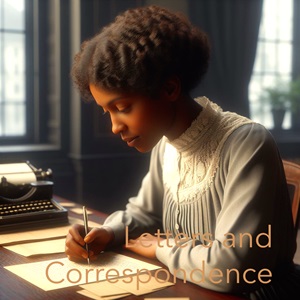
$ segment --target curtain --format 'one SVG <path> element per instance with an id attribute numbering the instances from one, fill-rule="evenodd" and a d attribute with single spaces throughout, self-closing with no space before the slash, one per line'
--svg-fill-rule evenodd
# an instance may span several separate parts
<path id="1" fill-rule="evenodd" d="M 300 75 L 300 59 L 299 55 L 300 47 L 300 1 L 298 0 L 294 0 L 294 6 L 293 25 L 293 38 L 294 42 L 293 57 L 292 70 L 292 74 L 294 79 L 298 78 Z"/>
<path id="2" fill-rule="evenodd" d="M 197 89 L 193 92 L 194 96 L 206 95 L 210 99 L 218 104 L 225 110 L 233 111 L 241 114 L 245 116 L 249 116 L 249 109 L 248 88 L 254 63 L 260 22 L 262 11 L 262 0 L 253 0 L 249 1 L 235 0 L 191 0 L 189 7 L 190 8 L 189 15 L 192 23 L 200 27 L 207 32 L 210 38 L 212 46 L 212 54 L 210 66 L 207 76 Z"/>

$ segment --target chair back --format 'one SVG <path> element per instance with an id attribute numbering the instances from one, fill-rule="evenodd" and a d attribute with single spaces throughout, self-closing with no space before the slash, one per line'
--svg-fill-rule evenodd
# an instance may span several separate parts
<path id="1" fill-rule="evenodd" d="M 296 228 L 298 228 L 300 215 L 299 202 L 300 204 L 300 165 L 294 162 L 283 160 L 283 164 L 285 172 L 287 182 L 291 200 L 292 208 L 292 212 L 294 224 Z"/>

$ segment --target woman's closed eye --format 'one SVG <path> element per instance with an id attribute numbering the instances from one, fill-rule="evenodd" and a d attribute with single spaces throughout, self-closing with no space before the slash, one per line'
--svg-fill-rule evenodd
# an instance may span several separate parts
<path id="1" fill-rule="evenodd" d="M 126 105 L 116 105 L 116 109 L 118 112 L 127 113 L 130 111 L 131 107 L 132 106 Z"/>
<path id="2" fill-rule="evenodd" d="M 113 108 L 108 109 L 110 110 L 104 110 L 102 113 L 102 115 L 107 115 L 113 112 L 124 113 L 128 113 L 131 109 L 131 107 L 129 106 L 116 106 Z"/>

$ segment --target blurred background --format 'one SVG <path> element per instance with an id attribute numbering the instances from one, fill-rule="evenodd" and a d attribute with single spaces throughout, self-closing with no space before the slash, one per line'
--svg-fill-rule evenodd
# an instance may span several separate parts
<path id="1" fill-rule="evenodd" d="M 283 158 L 300 162 L 300 0 L 253 0 L 249 1 L 231 0 L 162 0 L 158 1 L 126 0 L 0 0 L 0 163 L 30 161 L 35 167 L 53 170 L 54 192 L 58 195 L 107 213 L 124 208 L 128 198 L 137 194 L 140 183 L 148 168 L 149 154 L 142 154 L 130 148 L 116 136 L 112 135 L 109 118 L 103 116 L 99 108 L 93 103 L 84 103 L 72 85 L 69 74 L 74 54 L 79 50 L 82 41 L 93 36 L 105 25 L 112 21 L 120 12 L 133 7 L 155 4 L 186 14 L 191 21 L 209 34 L 212 46 L 212 57 L 209 71 L 203 83 L 193 91 L 193 96 L 206 96 L 226 110 L 237 112 L 261 123 L 271 131 L 278 145 Z"/>

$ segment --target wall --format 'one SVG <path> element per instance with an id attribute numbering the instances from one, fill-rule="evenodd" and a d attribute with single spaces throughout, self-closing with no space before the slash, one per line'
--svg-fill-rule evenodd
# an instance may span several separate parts
<path id="1" fill-rule="evenodd" d="M 74 195 L 76 201 L 101 210 L 106 212 L 110 212 L 118 208 L 123 208 L 130 196 L 134 196 L 137 193 L 140 183 L 148 168 L 149 158 L 149 154 L 141 154 L 134 149 L 129 148 L 125 143 L 121 141 L 120 136 L 115 136 L 111 131 L 110 119 L 103 117 L 102 112 L 95 103 L 91 103 L 87 104 L 80 99 L 77 92 L 71 85 L 70 122 L 70 144 L 69 155 L 71 159 L 75 175 L 73 179 L 75 192 Z M 92 36 L 103 26 L 110 22 L 121 10 L 141 4 L 141 1 L 82 1 L 76 0 L 70 2 L 70 22 L 72 30 L 71 41 L 70 40 L 72 57 L 78 50 L 82 41 Z M 69 190 L 68 193 L 72 195 L 72 191 Z"/>

